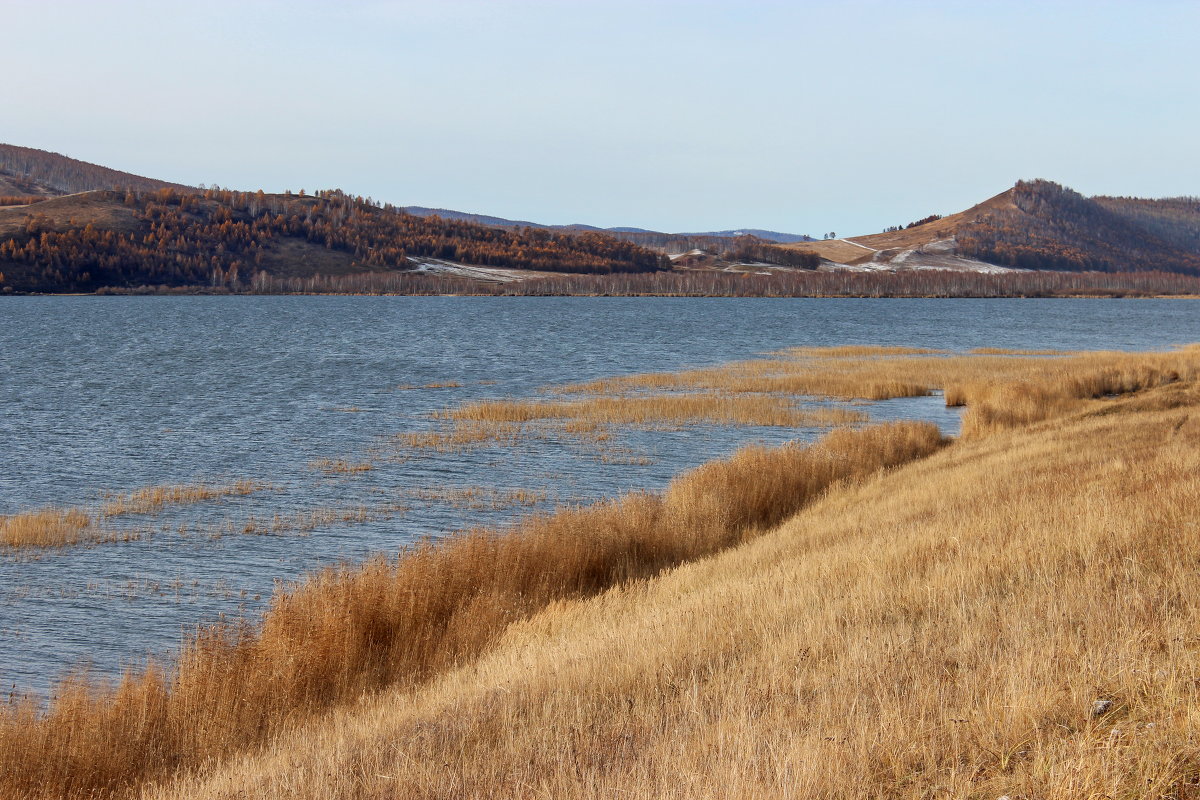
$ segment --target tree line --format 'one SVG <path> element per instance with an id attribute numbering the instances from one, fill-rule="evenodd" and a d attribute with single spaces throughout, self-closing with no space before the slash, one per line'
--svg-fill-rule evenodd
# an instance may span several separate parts
<path id="1" fill-rule="evenodd" d="M 1012 193 L 1013 208 L 995 210 L 959 227 L 956 236 L 958 254 L 997 264 L 1028 269 L 1129 272 L 1162 270 L 1200 275 L 1200 202 L 1189 198 L 1170 200 L 1141 200 L 1129 198 L 1088 198 L 1052 182 L 1040 180 L 1017 183 Z"/>
<path id="2" fill-rule="evenodd" d="M 334 276 L 284 277 L 258 273 L 249 284 L 246 291 L 269 294 L 368 294 L 522 296 L 666 296 L 691 297 L 966 297 L 987 298 L 1016 297 L 1200 295 L 1200 277 L 1164 272 L 1112 273 L 1021 272 L 993 273 L 941 270 L 859 272 L 838 270 L 777 272 L 768 275 L 704 271 L 551 276 L 511 282 L 480 282 L 452 275 L 419 273 L 368 273 Z"/>
<path id="3" fill-rule="evenodd" d="M 411 258 L 428 258 L 492 267 L 578 273 L 642 272 L 669 268 L 666 257 L 632 243 L 597 233 L 573 235 L 531 228 L 503 230 L 459 220 L 412 216 L 396 208 L 334 190 L 308 195 L 271 195 L 212 188 L 200 192 L 164 188 L 153 192 L 127 191 L 102 193 L 103 198 L 132 212 L 136 230 L 100 223 L 61 225 L 44 213 L 30 212 L 18 230 L 0 243 L 0 263 L 23 280 L 13 284 L 17 289 L 45 291 L 89 290 L 105 286 L 171 285 L 225 287 L 240 291 L 257 272 L 288 274 L 297 253 L 281 246 L 289 241 L 342 256 L 344 272 L 412 269 Z"/>
<path id="4" fill-rule="evenodd" d="M 19 181 L 30 182 L 38 186 L 64 193 L 73 193 L 105 189 L 114 190 L 128 188 L 144 191 L 150 191 L 170 187 L 181 189 L 187 188 L 180 185 L 136 175 L 81 161 L 48 151 L 5 144 L 0 144 L 0 172 L 8 173 Z"/>
<path id="5" fill-rule="evenodd" d="M 721 255 L 727 261 L 739 262 L 762 263 L 808 269 L 816 269 L 821 263 L 820 257 L 813 252 L 784 247 L 765 241 L 754 236 L 747 235 L 736 237 L 732 242 L 732 246 Z"/>
<path id="6" fill-rule="evenodd" d="M 938 214 L 932 214 L 923 218 L 916 220 L 905 225 L 900 225 L 885 227 L 883 230 L 884 233 L 891 233 L 914 228 L 942 219 L 944 215 Z"/>

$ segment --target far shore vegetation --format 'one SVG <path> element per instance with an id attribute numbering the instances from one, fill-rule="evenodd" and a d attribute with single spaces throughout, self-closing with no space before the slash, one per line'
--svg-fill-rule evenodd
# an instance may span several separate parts
<path id="1" fill-rule="evenodd" d="M 743 271 L 689 270 L 636 274 L 582 275 L 530 275 L 518 280 L 483 280 L 423 272 L 380 272 L 345 274 L 316 274 L 304 277 L 279 277 L 260 272 L 233 290 L 227 286 L 178 286 L 151 284 L 100 287 L 93 293 L 101 295 L 362 295 L 508 297 L 744 297 L 779 298 L 1095 298 L 1200 297 L 1200 277 L 1166 272 L 1113 273 L 1041 271 L 990 273 L 928 269 L 919 271 L 874 272 L 777 270 Z"/>

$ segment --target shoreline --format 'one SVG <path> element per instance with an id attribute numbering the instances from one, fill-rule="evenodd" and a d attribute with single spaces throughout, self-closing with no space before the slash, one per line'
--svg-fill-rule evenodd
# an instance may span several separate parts
<path id="1" fill-rule="evenodd" d="M 451 298 L 456 297 L 485 298 L 594 298 L 735 299 L 791 300 L 806 299 L 851 299 L 874 300 L 909 299 L 944 300 L 994 300 L 1005 299 L 1022 300 L 1045 299 L 1128 300 L 1163 299 L 1182 300 L 1200 300 L 1200 294 L 1190 293 L 1171 294 L 1099 293 L 960 295 L 932 294 L 865 294 L 749 295 L 650 293 L 547 293 L 543 294 L 451 293 L 355 292 L 224 292 L 198 291 L 99 291 L 92 292 L 15 292 L 0 294 L 0 302 L 3 298 L 46 297 L 415 297 Z"/>

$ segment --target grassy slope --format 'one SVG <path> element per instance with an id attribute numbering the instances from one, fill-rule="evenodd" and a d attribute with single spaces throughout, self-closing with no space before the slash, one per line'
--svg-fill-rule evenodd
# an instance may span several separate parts
<path id="1" fill-rule="evenodd" d="M 54 230 L 62 230 L 91 223 L 99 228 L 123 232 L 137 231 L 146 227 L 135 219 L 133 210 L 98 191 L 57 197 L 32 205 L 0 207 L 0 237 L 11 236 L 24 229 L 27 219 L 30 215 L 43 216 Z"/>
<path id="2" fill-rule="evenodd" d="M 875 257 L 871 251 L 897 251 L 915 249 L 935 241 L 952 237 L 959 226 L 972 220 L 978 216 L 1000 209 L 1013 208 L 1010 189 L 968 209 L 913 228 L 892 232 L 850 237 L 849 241 L 858 243 L 870 249 L 864 249 L 837 239 L 784 245 L 788 248 L 815 252 L 822 257 L 839 263 L 858 264 L 869 262 Z"/>
<path id="3" fill-rule="evenodd" d="M 832 493 L 774 531 L 738 548 L 589 600 L 561 603 L 508 630 L 499 646 L 479 662 L 410 692 L 386 693 L 334 715 L 208 777 L 146 792 L 152 798 L 745 797 L 1200 797 L 1200 581 L 1194 557 L 1200 549 L 1200 398 L 1194 385 L 1173 385 L 1114 400 L 1083 401 L 1064 417 L 959 443 L 925 460 Z M 1107 715 L 1091 716 L 1097 698 L 1114 701 Z"/>

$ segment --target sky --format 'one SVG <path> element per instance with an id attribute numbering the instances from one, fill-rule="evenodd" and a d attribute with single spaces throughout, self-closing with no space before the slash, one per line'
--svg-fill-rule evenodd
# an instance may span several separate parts
<path id="1" fill-rule="evenodd" d="M 861 235 L 937 213 L 954 213 L 1006 189 L 1019 179 L 1048 178 L 1088 194 L 1171 196 L 1200 194 L 1200 2 L 1184 1 L 947 0 L 923 2 L 702 2 L 600 0 L 282 1 L 0 0 L 7 78 L 0 110 L 0 140 L 175 182 L 272 191 L 335 188 L 396 204 L 447 208 L 551 224 L 582 223 L 682 231 L 756 227 L 795 233 Z"/>

